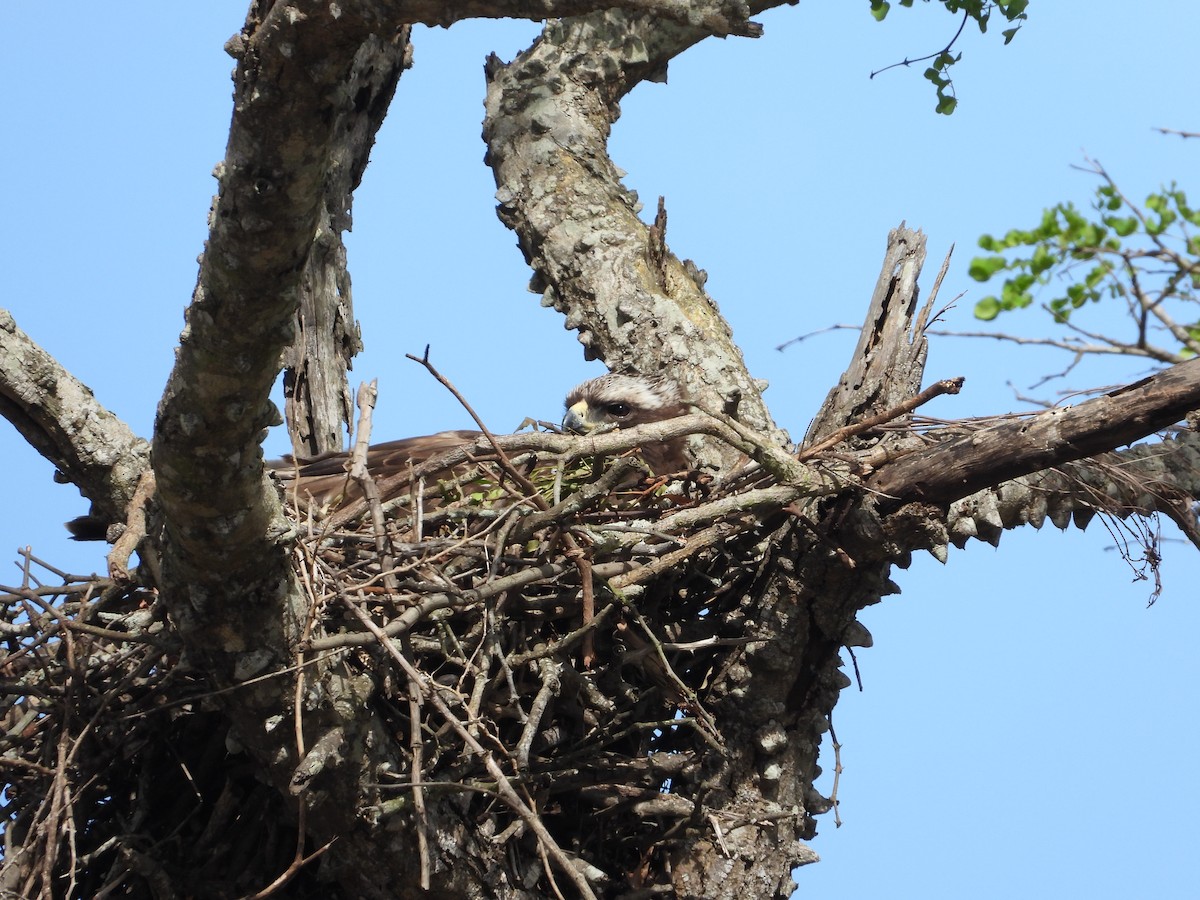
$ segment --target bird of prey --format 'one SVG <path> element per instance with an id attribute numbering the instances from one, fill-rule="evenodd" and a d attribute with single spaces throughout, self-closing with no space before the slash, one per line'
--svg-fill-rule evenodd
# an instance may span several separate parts
<path id="1" fill-rule="evenodd" d="M 685 414 L 688 410 L 677 386 L 667 380 L 615 374 L 609 374 L 582 383 L 569 392 L 565 401 L 567 410 L 562 423 L 565 431 L 586 434 L 615 427 L 628 427 L 670 419 Z M 661 475 L 684 471 L 689 467 L 686 451 L 686 437 L 641 446 L 640 454 L 654 474 Z"/>
<path id="2" fill-rule="evenodd" d="M 665 420 L 687 413 L 687 407 L 677 387 L 666 379 L 616 374 L 609 374 L 583 382 L 567 394 L 563 429 L 580 434 Z M 347 476 L 348 453 L 335 451 L 308 458 L 287 457 L 266 462 L 266 467 L 284 487 L 287 494 L 311 508 L 329 511 L 361 497 L 360 487 Z M 367 449 L 367 469 L 378 482 L 401 473 L 442 453 L 476 440 L 483 433 L 469 430 L 456 430 L 380 443 Z M 688 469 L 685 437 L 641 446 L 640 455 L 655 474 L 664 475 Z M 105 540 L 107 522 L 89 514 L 65 523 L 75 541 Z M 398 483 L 396 489 L 380 498 L 386 501 L 399 492 L 408 490 L 408 484 Z"/>
<path id="3" fill-rule="evenodd" d="M 296 458 L 290 455 L 278 460 L 266 461 L 266 467 L 285 490 L 286 497 L 295 499 L 308 508 L 328 511 L 363 497 L 360 486 L 348 477 L 349 452 L 333 451 L 311 457 Z M 482 432 L 467 430 L 453 430 L 390 441 L 370 446 L 367 451 L 366 464 L 369 473 L 377 482 L 401 474 L 435 456 L 475 440 Z M 397 491 L 382 494 L 381 500 L 391 499 Z M 396 485 L 407 492 L 408 484 Z"/>
<path id="4" fill-rule="evenodd" d="M 630 375 L 609 374 L 583 382 L 568 393 L 566 400 L 567 409 L 563 422 L 564 430 L 580 434 L 665 420 L 684 414 L 687 408 L 676 385 L 664 380 Z M 267 467 L 283 485 L 287 496 L 296 497 L 308 506 L 326 510 L 338 507 L 361 497 L 360 487 L 347 477 L 346 469 L 349 453 L 331 452 L 308 458 L 286 458 L 267 462 Z M 366 462 L 369 472 L 378 481 L 407 472 L 410 468 L 454 448 L 475 441 L 482 433 L 465 429 L 379 443 L 368 448 Z M 666 474 L 686 469 L 685 437 L 643 446 L 640 455 L 655 474 Z M 408 491 L 408 484 L 398 484 L 398 490 Z M 390 493 L 380 499 L 391 499 Z"/>

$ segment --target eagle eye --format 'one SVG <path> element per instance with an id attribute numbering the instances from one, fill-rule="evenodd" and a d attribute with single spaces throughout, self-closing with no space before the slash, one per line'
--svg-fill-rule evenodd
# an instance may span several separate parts
<path id="1" fill-rule="evenodd" d="M 626 403 L 618 402 L 607 405 L 606 412 L 615 418 L 626 418 L 632 411 L 631 406 Z"/>

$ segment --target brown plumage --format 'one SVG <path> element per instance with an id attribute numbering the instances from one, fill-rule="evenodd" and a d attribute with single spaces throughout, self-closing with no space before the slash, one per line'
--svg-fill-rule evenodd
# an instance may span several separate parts
<path id="1" fill-rule="evenodd" d="M 609 374 L 585 381 L 567 395 L 563 430 L 583 434 L 671 419 L 689 411 L 677 387 L 663 379 Z M 331 452 L 319 456 L 295 458 L 288 456 L 266 462 L 267 467 L 291 497 L 328 511 L 361 496 L 360 487 L 346 475 L 347 452 Z M 472 443 L 482 435 L 477 431 L 443 431 L 433 434 L 375 444 L 367 451 L 367 467 L 378 482 L 463 444 Z M 689 469 L 684 437 L 641 446 L 642 459 L 659 476 Z M 75 540 L 104 540 L 109 522 L 93 516 L 80 516 L 65 524 Z M 390 493 L 385 493 L 384 500 L 410 488 L 402 482 Z"/>
<path id="2" fill-rule="evenodd" d="M 631 427 L 638 424 L 660 421 L 683 414 L 687 410 L 677 388 L 669 382 L 636 376 L 609 374 L 582 383 L 567 395 L 563 430 L 584 434 L 615 427 Z M 267 466 L 282 484 L 287 495 L 318 508 L 331 509 L 361 497 L 361 489 L 346 474 L 347 452 L 331 452 L 315 457 L 296 460 L 291 457 L 267 462 Z M 371 446 L 367 455 L 367 467 L 377 481 L 406 472 L 410 468 L 451 449 L 474 441 L 482 435 L 478 431 L 458 430 L 386 442 Z M 649 467 L 657 474 L 676 472 L 688 468 L 683 438 L 642 447 L 640 452 Z M 396 485 L 398 491 L 408 491 L 407 482 Z M 382 499 L 390 500 L 394 492 L 385 491 Z"/>
<path id="3" fill-rule="evenodd" d="M 686 414 L 687 408 L 677 387 L 669 381 L 644 377 L 609 374 L 585 382 L 573 389 L 566 397 L 567 411 L 563 421 L 563 430 L 587 434 L 603 429 L 633 426 L 665 420 Z M 655 474 L 666 474 L 684 471 L 689 468 L 685 438 L 680 438 L 644 445 L 640 449 L 641 456 Z"/>
<path id="4" fill-rule="evenodd" d="M 580 384 L 566 396 L 566 414 L 563 419 L 564 431 L 587 434 L 616 427 L 629 427 L 673 418 L 687 412 L 677 387 L 663 380 L 613 374 L 607 374 Z M 359 486 L 346 475 L 347 452 L 331 452 L 297 460 L 289 456 L 265 463 L 288 494 L 320 509 L 331 509 L 362 496 Z M 405 472 L 410 468 L 480 437 L 479 431 L 443 431 L 438 433 L 375 444 L 367 451 L 367 468 L 378 482 Z M 655 474 L 667 474 L 688 468 L 683 438 L 642 446 L 642 457 Z M 407 485 L 399 485 L 402 491 L 409 490 Z M 392 499 L 386 491 L 383 499 Z"/>
<path id="5" fill-rule="evenodd" d="M 567 395 L 563 429 L 580 434 L 665 420 L 688 412 L 678 388 L 669 381 L 638 376 L 609 374 L 581 383 Z M 309 458 L 287 457 L 265 463 L 289 496 L 315 508 L 329 510 L 361 497 L 360 487 L 346 475 L 347 452 L 332 452 Z M 476 440 L 482 433 L 469 430 L 456 430 L 380 443 L 368 448 L 367 467 L 377 481 L 399 474 L 446 451 Z M 681 472 L 689 467 L 684 438 L 642 446 L 640 453 L 655 475 Z M 104 540 L 108 522 L 92 516 L 83 516 L 65 524 L 76 540 Z M 384 501 L 410 487 L 401 479 L 394 489 L 383 496 Z"/>
<path id="6" fill-rule="evenodd" d="M 313 457 L 296 459 L 291 456 L 266 462 L 266 466 L 283 487 L 288 498 L 294 497 L 302 503 L 321 509 L 332 509 L 362 497 L 361 487 L 347 475 L 348 452 L 333 451 Z M 453 430 L 434 434 L 394 440 L 370 446 L 367 451 L 366 463 L 368 470 L 377 481 L 406 472 L 410 468 L 449 450 L 475 440 L 482 432 L 467 430 Z M 389 500 L 396 492 L 384 493 L 382 499 Z M 409 486 L 405 483 L 402 487 L 406 492 Z"/>

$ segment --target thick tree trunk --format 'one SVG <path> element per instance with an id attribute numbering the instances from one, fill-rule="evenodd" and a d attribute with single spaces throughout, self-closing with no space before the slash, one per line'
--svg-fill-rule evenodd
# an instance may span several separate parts
<path id="1" fill-rule="evenodd" d="M 710 34 L 703 28 L 680 26 L 616 9 L 583 18 L 551 23 L 537 43 L 508 65 L 493 57 L 488 62 L 487 161 L 495 173 L 500 218 L 515 231 L 535 275 L 531 286 L 575 328 L 589 358 L 601 358 L 611 370 L 654 375 L 668 373 L 693 401 L 710 410 L 727 410 L 756 430 L 772 432 L 782 441 L 762 400 L 762 386 L 746 372 L 740 349 L 704 285 L 707 276 L 693 263 L 677 259 L 666 246 L 666 213 L 661 204 L 654 226 L 641 222 L 639 198 L 620 183 L 622 174 L 607 154 L 608 133 L 619 114 L 619 99 L 642 80 L 663 80 L 669 60 Z M 719 447 L 707 448 L 713 462 L 728 465 L 734 459 Z"/>
<path id="2" fill-rule="evenodd" d="M 284 355 L 285 418 L 296 454 L 310 456 L 345 448 L 345 435 L 352 423 L 353 403 L 348 386 L 348 373 L 353 358 L 362 348 L 361 334 L 354 318 L 350 276 L 343 236 L 350 228 L 354 193 L 362 179 L 377 132 L 384 121 L 402 71 L 411 65 L 409 26 L 402 27 L 392 40 L 366 43 L 358 52 L 343 91 L 356 99 L 353 106 L 340 109 L 333 130 L 322 205 L 311 248 L 299 286 L 300 300 L 295 339 Z"/>

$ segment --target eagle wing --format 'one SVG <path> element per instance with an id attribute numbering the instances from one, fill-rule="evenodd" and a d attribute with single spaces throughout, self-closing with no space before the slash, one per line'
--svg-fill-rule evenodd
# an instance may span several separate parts
<path id="1" fill-rule="evenodd" d="M 687 407 L 676 385 L 666 379 L 629 375 L 609 374 L 583 382 L 567 395 L 563 430 L 586 434 L 597 430 L 660 421 L 687 413 Z M 361 499 L 361 487 L 347 475 L 348 453 L 335 451 L 307 458 L 290 456 L 266 462 L 266 466 L 288 495 L 306 507 L 329 511 Z M 483 433 L 470 430 L 453 430 L 376 444 L 367 449 L 367 468 L 382 487 L 382 500 L 390 500 L 409 490 L 408 480 L 396 477 L 444 452 L 477 440 Z M 689 468 L 685 439 L 681 438 L 641 446 L 640 455 L 656 474 L 669 474 Z M 76 540 L 103 540 L 107 523 L 89 514 L 66 524 Z"/>
<path id="2" fill-rule="evenodd" d="M 295 497 L 305 505 L 330 510 L 362 497 L 361 487 L 348 476 L 347 467 L 350 455 L 345 452 L 335 451 L 308 458 L 287 456 L 279 460 L 267 461 L 266 466 L 283 486 L 287 495 Z M 468 430 L 453 430 L 379 443 L 368 448 L 366 462 L 368 469 L 377 482 L 384 482 L 444 452 L 474 441 L 481 436 L 481 432 Z M 391 489 L 384 492 L 380 499 L 387 501 L 408 487 L 402 480 L 391 484 Z"/>
<path id="3" fill-rule="evenodd" d="M 603 428 L 624 427 L 670 419 L 688 411 L 677 387 L 669 381 L 629 375 L 611 374 L 588 380 L 573 389 L 566 397 L 567 412 L 563 422 L 564 430 L 587 434 Z M 309 458 L 286 457 L 266 464 L 288 493 L 306 505 L 329 510 L 362 498 L 361 489 L 347 474 L 348 453 L 332 452 Z M 375 480 L 385 486 L 381 500 L 388 500 L 409 489 L 406 480 L 391 478 L 444 452 L 476 440 L 482 433 L 468 430 L 457 430 L 391 441 L 371 446 L 367 452 L 367 466 Z M 641 446 L 640 455 L 655 474 L 668 474 L 689 469 L 685 438 L 680 438 Z"/>

